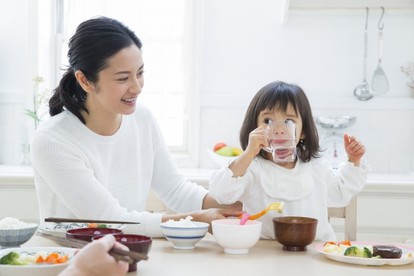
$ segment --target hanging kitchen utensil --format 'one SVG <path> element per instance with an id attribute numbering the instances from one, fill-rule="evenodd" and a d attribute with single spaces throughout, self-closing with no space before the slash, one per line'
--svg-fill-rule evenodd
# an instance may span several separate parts
<path id="1" fill-rule="evenodd" d="M 384 25 L 382 21 L 384 16 L 385 10 L 382 6 L 382 13 L 378 23 L 378 27 L 379 33 L 378 32 L 379 49 L 378 64 L 376 69 L 374 72 L 371 85 L 373 95 L 382 95 L 386 93 L 389 89 L 389 83 L 384 71 L 381 65 L 382 60 L 383 44 L 383 31 Z"/>
<path id="2" fill-rule="evenodd" d="M 371 93 L 369 85 L 366 80 L 367 54 L 368 33 L 368 23 L 369 13 L 369 9 L 367 6 L 366 11 L 366 18 L 364 36 L 364 48 L 363 69 L 363 82 L 354 89 L 354 95 L 357 99 L 362 101 L 366 101 L 372 98 L 373 94 Z"/>

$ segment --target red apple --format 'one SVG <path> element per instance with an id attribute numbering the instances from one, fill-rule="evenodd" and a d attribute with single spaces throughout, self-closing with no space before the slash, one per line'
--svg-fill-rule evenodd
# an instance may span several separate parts
<path id="1" fill-rule="evenodd" d="M 215 144 L 214 148 L 214 152 L 215 152 L 222 148 L 226 146 L 226 144 L 224 143 L 220 143 L 222 142 Z"/>

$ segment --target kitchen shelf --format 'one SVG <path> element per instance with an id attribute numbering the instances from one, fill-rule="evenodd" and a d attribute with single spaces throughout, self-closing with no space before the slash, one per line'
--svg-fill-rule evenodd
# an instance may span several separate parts
<path id="1" fill-rule="evenodd" d="M 378 8 L 383 7 L 386 9 L 403 9 L 401 10 L 410 9 L 414 9 L 414 0 L 289 0 L 289 9 L 359 9 L 367 7 L 374 8 Z"/>

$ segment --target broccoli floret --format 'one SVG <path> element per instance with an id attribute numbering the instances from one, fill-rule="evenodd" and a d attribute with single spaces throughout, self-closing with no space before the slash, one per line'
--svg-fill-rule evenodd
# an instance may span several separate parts
<path id="1" fill-rule="evenodd" d="M 349 256 L 367 258 L 371 258 L 372 256 L 372 254 L 370 250 L 366 247 L 360 248 L 356 246 L 351 246 L 347 248 L 344 253 L 344 256 Z"/>
<path id="2" fill-rule="evenodd" d="M 7 265 L 25 265 L 26 263 L 20 261 L 19 259 L 20 255 L 17 253 L 13 251 L 12 251 L 0 258 L 0 264 Z"/>
<path id="3" fill-rule="evenodd" d="M 371 258 L 372 256 L 372 252 L 366 247 L 364 247 L 363 250 L 363 257 L 366 258 Z"/>

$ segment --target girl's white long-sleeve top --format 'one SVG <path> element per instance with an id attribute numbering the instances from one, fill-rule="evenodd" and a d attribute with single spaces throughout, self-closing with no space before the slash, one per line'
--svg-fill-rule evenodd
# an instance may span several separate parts
<path id="1" fill-rule="evenodd" d="M 348 162 L 341 163 L 338 169 L 332 169 L 329 161 L 323 158 L 314 158 L 309 163 L 304 163 L 298 160 L 294 169 L 287 169 L 260 157 L 256 157 L 249 166 L 247 171 L 242 177 L 233 177 L 232 171 L 226 166 L 213 174 L 210 181 L 209 192 L 219 203 L 230 204 L 241 200 L 244 210 L 250 214 L 257 213 L 273 202 L 284 201 L 283 213 L 279 214 L 274 211 L 269 212 L 258 220 L 263 221 L 262 238 L 269 239 L 275 239 L 272 218 L 278 216 L 306 216 L 318 219 L 316 240 L 336 240 L 335 234 L 328 220 L 327 207 L 342 207 L 347 205 L 354 195 L 358 194 L 365 186 L 368 169 L 364 161 L 359 168 Z"/>
<path id="2" fill-rule="evenodd" d="M 203 200 L 208 191 L 204 188 L 188 181 L 178 171 L 171 157 L 155 119 L 148 109 L 138 104 L 133 115 L 123 116 L 119 130 L 112 136 L 99 135 L 89 129 L 71 112 L 65 111 L 44 122 L 34 135 L 31 146 L 31 154 L 40 213 L 41 222 L 47 217 L 58 217 L 115 220 L 126 220 L 139 221 L 140 225 L 130 226 L 125 232 L 133 232 L 149 236 L 162 236 L 160 225 L 162 215 L 146 212 L 147 199 L 151 188 L 155 191 L 169 209 L 179 212 L 187 212 L 201 209 Z"/>

